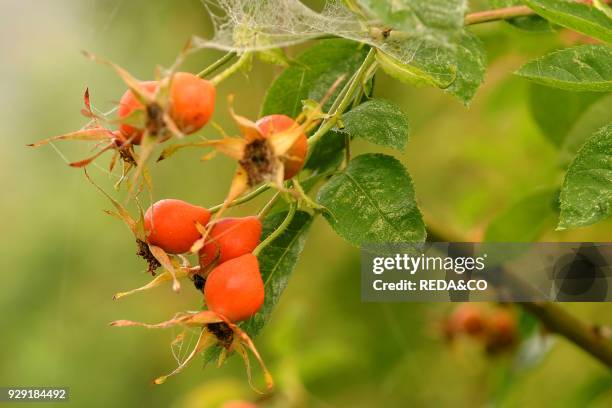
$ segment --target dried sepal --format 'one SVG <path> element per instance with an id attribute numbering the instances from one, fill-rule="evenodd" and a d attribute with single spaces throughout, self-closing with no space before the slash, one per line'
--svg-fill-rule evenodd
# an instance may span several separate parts
<path id="1" fill-rule="evenodd" d="M 55 141 L 66 140 L 93 141 L 97 141 L 110 140 L 113 136 L 112 132 L 105 128 L 101 127 L 90 128 L 82 129 L 77 131 L 55 136 L 38 141 L 27 145 L 27 146 L 32 147 L 38 147 Z"/>
<path id="2" fill-rule="evenodd" d="M 119 76 L 133 93 L 136 98 L 144 105 L 152 104 L 155 100 L 154 96 L 150 93 L 142 86 L 141 82 L 134 77 L 126 70 L 117 64 L 111 61 L 97 56 L 87 51 L 83 51 L 84 55 L 91 60 L 111 67 Z"/>
<path id="3" fill-rule="evenodd" d="M 85 159 L 69 163 L 70 167 L 80 168 L 85 167 L 88 165 L 96 159 L 101 155 L 107 151 L 115 147 L 115 143 L 113 140 L 111 143 L 105 146 L 93 155 Z"/>
<path id="4" fill-rule="evenodd" d="M 107 193 L 98 185 L 91 179 L 86 169 L 84 169 L 84 173 L 87 180 L 95 187 L 105 196 L 106 196 L 115 208 L 119 216 L 129 228 L 135 238 L 145 241 L 146 239 L 144 232 L 137 227 L 137 223 L 132 217 L 124 206 L 114 199 Z"/>
<path id="5" fill-rule="evenodd" d="M 228 98 L 229 111 L 232 118 L 238 126 L 245 141 L 248 143 L 258 139 L 262 139 L 264 138 L 261 132 L 256 123 L 243 116 L 236 114 L 233 108 L 234 95 L 229 95 Z"/>
<path id="6" fill-rule="evenodd" d="M 220 316 L 213 312 L 206 310 L 205 311 L 195 312 L 188 312 L 178 313 L 172 318 L 166 321 L 154 324 L 150 324 L 127 320 L 117 320 L 110 323 L 110 326 L 117 327 L 142 327 L 152 329 L 162 329 L 177 326 L 198 327 L 202 327 L 207 324 L 222 322 L 223 320 Z"/>
<path id="7" fill-rule="evenodd" d="M 179 279 L 187 277 L 191 275 L 191 271 L 187 268 L 182 267 L 175 271 L 175 275 L 166 270 L 158 275 L 148 283 L 143 286 L 127 291 L 123 292 L 119 292 L 114 295 L 112 299 L 116 300 L 121 298 L 135 293 L 152 289 L 161 285 L 167 282 L 174 281 L 175 278 Z"/>
<path id="8" fill-rule="evenodd" d="M 176 292 L 180 291 L 180 283 L 178 280 L 178 273 L 169 255 L 161 248 L 157 246 L 149 244 L 148 246 L 151 253 L 166 270 L 170 273 L 172 280 L 172 290 Z"/>
<path id="9" fill-rule="evenodd" d="M 199 336 L 195 346 L 191 353 L 185 359 L 185 360 L 170 373 L 166 375 L 161 376 L 152 381 L 157 385 L 163 384 L 167 379 L 169 377 L 175 375 L 179 373 L 193 360 L 197 357 L 200 352 L 216 343 L 216 340 L 212 334 L 205 330 L 202 330 Z"/>

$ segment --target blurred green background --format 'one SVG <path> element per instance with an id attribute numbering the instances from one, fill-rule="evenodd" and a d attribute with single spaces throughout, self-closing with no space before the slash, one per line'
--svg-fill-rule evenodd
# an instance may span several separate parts
<path id="1" fill-rule="evenodd" d="M 205 7 L 197 0 L 56 0 L 52 2 L 3 0 L 0 9 L 0 111 L 4 112 L 0 127 L 0 168 L 2 229 L 0 251 L 4 274 L 0 288 L 0 386 L 70 386 L 72 406 L 212 407 L 232 398 L 257 398 L 248 388 L 242 362 L 235 358 L 219 369 L 198 362 L 162 386 L 152 387 L 149 380 L 175 367 L 169 344 L 176 332 L 110 328 L 106 323 L 121 318 L 153 322 L 168 318 L 176 311 L 199 308 L 202 297 L 187 285 L 178 297 L 166 287 L 113 302 L 111 295 L 118 291 L 142 285 L 148 278 L 127 228 L 101 211 L 110 205 L 84 178 L 82 172 L 64 165 L 61 154 L 74 161 L 89 151 L 73 142 L 31 150 L 24 147 L 26 143 L 79 128 L 85 121 L 79 114 L 84 87 L 89 87 L 94 105 L 102 111 L 112 108 L 125 88 L 109 68 L 87 61 L 79 51 L 85 49 L 117 62 L 142 79 L 152 78 L 155 65 L 169 66 L 190 35 L 210 36 L 211 30 Z M 456 406 L 586 406 L 612 406 L 610 371 L 561 338 L 541 362 L 528 369 L 516 369 L 513 355 L 489 358 L 476 343 L 466 340 L 450 346 L 442 340 L 436 327 L 451 306 L 434 304 L 364 304 L 360 302 L 359 252 L 337 237 L 321 218 L 317 220 L 291 281 L 268 327 L 255 341 L 279 384 L 276 406 L 347 407 Z M 557 184 L 562 177 L 557 150 L 541 133 L 528 112 L 528 84 L 510 74 L 525 61 L 563 44 L 566 35 L 524 33 L 502 23 L 492 23 L 475 30 L 485 42 L 490 58 L 487 78 L 469 110 L 441 91 L 403 86 L 380 74 L 375 94 L 398 102 L 411 118 L 412 134 L 406 153 L 400 157 L 412 173 L 421 207 L 430 222 L 449 232 L 477 240 L 493 217 L 530 192 Z M 222 201 L 235 164 L 219 156 L 213 163 L 198 162 L 199 152 L 187 151 L 153 167 L 156 199 L 172 196 L 209 207 Z M 233 133 L 225 102 L 226 94 L 235 93 L 237 111 L 255 119 L 265 90 L 280 68 L 256 62 L 252 73 L 236 75 L 219 87 L 215 120 Z M 562 233 L 549 231 L 543 239 L 575 241 L 612 241 L 611 221 L 593 227 Z M 602 324 L 612 324 L 611 304 L 563 304 L 583 319 Z M 202 51 L 189 57 L 183 69 L 197 72 L 222 54 L 216 51 Z M 110 192 L 114 177 L 105 172 L 105 158 L 91 168 L 92 177 Z M 262 204 L 261 200 L 232 211 L 236 214 L 252 213 Z M 355 152 L 373 148 L 364 142 L 356 142 Z M 204 135 L 216 136 L 213 127 L 206 127 Z"/>

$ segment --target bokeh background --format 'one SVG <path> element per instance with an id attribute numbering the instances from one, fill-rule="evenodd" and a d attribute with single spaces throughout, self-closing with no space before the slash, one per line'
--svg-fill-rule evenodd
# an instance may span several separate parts
<path id="1" fill-rule="evenodd" d="M 178 297 L 165 287 L 113 302 L 112 293 L 143 284 L 148 278 L 127 228 L 101 211 L 110 205 L 84 178 L 82 172 L 65 166 L 63 156 L 75 161 L 88 151 L 77 143 L 60 143 L 35 150 L 25 148 L 26 143 L 81 127 L 85 120 L 79 115 L 84 87 L 90 88 L 94 105 L 104 111 L 113 107 L 125 88 L 110 69 L 84 59 L 79 50 L 87 50 L 117 62 L 142 79 L 151 78 L 156 65 L 169 66 L 190 35 L 210 36 L 211 29 L 205 8 L 198 0 L 54 0 L 0 0 L 0 183 L 1 187 L 0 382 L 2 386 L 70 386 L 72 406 L 213 407 L 231 398 L 256 399 L 247 384 L 242 362 L 234 357 L 220 369 L 198 362 L 162 386 L 152 387 L 149 380 L 175 367 L 169 344 L 176 332 L 110 328 L 107 322 L 120 318 L 154 322 L 201 305 L 201 296 L 187 285 Z M 531 367 L 517 368 L 515 354 L 489 358 L 476 343 L 465 340 L 450 347 L 440 336 L 437 323 L 451 310 L 448 304 L 364 304 L 360 302 L 359 253 L 335 235 L 322 218 L 315 222 L 301 259 L 271 322 L 255 341 L 280 385 L 276 406 L 349 407 L 452 406 L 612 406 L 610 371 L 562 338 Z M 569 42 L 567 35 L 525 33 L 499 22 L 476 28 L 490 54 L 487 78 L 469 110 L 440 91 L 402 86 L 380 74 L 376 94 L 400 103 L 410 118 L 413 133 L 405 154 L 398 156 L 411 172 L 422 209 L 431 223 L 450 233 L 476 239 L 495 216 L 529 192 L 556 185 L 562 177 L 557 149 L 544 137 L 529 114 L 527 83 L 510 75 L 522 62 Z M 199 162 L 199 153 L 186 151 L 154 167 L 155 198 L 174 197 L 207 206 L 222 202 L 234 165 L 220 156 L 212 163 Z M 215 121 L 233 133 L 224 97 L 235 92 L 237 111 L 255 119 L 266 88 L 280 69 L 257 62 L 249 76 L 239 74 L 219 86 Z M 544 240 L 611 241 L 611 221 L 572 232 L 546 232 Z M 567 308 L 585 320 L 602 324 L 612 324 L 612 304 L 566 304 Z M 202 51 L 189 57 L 183 69 L 197 72 L 222 54 L 216 51 Z M 110 192 L 115 177 L 105 171 L 105 158 L 91 168 L 92 177 Z M 232 211 L 235 215 L 251 213 L 261 205 L 261 200 Z M 355 152 L 374 147 L 356 141 Z M 212 126 L 205 128 L 204 135 L 215 136 Z M 287 50 L 290 55 L 304 47 Z"/>

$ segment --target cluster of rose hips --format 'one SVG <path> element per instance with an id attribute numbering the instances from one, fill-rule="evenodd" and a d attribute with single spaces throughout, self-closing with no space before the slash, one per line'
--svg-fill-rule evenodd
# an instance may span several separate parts
<path id="1" fill-rule="evenodd" d="M 154 203 L 144 214 L 144 224 L 148 244 L 159 247 L 169 254 L 182 254 L 190 252 L 192 245 L 202 237 L 198 225 L 208 227 L 209 232 L 207 241 L 199 251 L 199 268 L 191 277 L 197 289 L 203 290 L 208 309 L 225 317 L 233 322 L 243 321 L 253 316 L 263 304 L 264 296 L 264 288 L 257 259 L 252 253 L 259 243 L 263 225 L 257 216 L 237 218 L 222 218 L 209 224 L 211 214 L 208 209 L 174 199 L 165 199 Z"/>
<path id="2" fill-rule="evenodd" d="M 262 223 L 259 217 L 222 218 L 221 214 L 239 196 L 251 188 L 264 182 L 276 187 L 291 200 L 306 199 L 295 178 L 306 160 L 308 145 L 306 134 L 321 118 L 320 105 L 294 119 L 284 115 L 270 115 L 253 122 L 230 111 L 241 132 L 241 137 L 201 141 L 172 146 L 162 152 L 159 159 L 165 159 L 182 147 L 193 146 L 211 147 L 236 160 L 238 168 L 230 186 L 226 200 L 214 216 L 208 209 L 175 199 L 164 199 L 154 203 L 137 219 L 133 218 L 124 206 L 112 198 L 96 185 L 111 201 L 116 211 L 109 213 L 123 219 L 134 235 L 138 245 L 138 254 L 148 261 L 150 273 L 157 276 L 146 286 L 114 295 L 118 298 L 171 281 L 175 291 L 179 291 L 181 278 L 190 278 L 197 289 L 203 292 L 206 310 L 181 313 L 162 323 L 148 324 L 125 320 L 113 321 L 112 326 L 139 326 L 151 328 L 164 328 L 173 326 L 196 327 L 200 329 L 199 339 L 191 353 L 171 374 L 157 378 L 154 382 L 160 385 L 169 376 L 179 372 L 207 347 L 220 346 L 219 365 L 231 351 L 238 353 L 245 361 L 251 379 L 248 351 L 253 353 L 261 366 L 268 387 L 272 387 L 272 380 L 250 338 L 237 324 L 254 316 L 264 303 L 264 287 L 256 255 L 262 232 Z M 117 188 L 130 170 L 137 169 L 129 190 L 137 192 L 151 184 L 146 166 L 148 159 L 156 146 L 174 137 L 180 139 L 199 130 L 210 120 L 214 110 L 216 89 L 211 82 L 187 72 L 177 72 L 155 81 L 140 82 L 119 66 L 107 61 L 101 61 L 113 67 L 128 87 L 120 100 L 117 111 L 118 130 L 111 130 L 106 117 L 96 114 L 91 106 L 89 92 L 85 92 L 83 114 L 91 121 L 83 129 L 43 140 L 30 146 L 38 146 L 60 140 L 96 141 L 100 147 L 92 157 L 68 164 L 74 167 L 85 167 L 106 151 L 115 150 L 110 167 L 112 171 L 118 157 L 124 161 L 123 171 Z M 197 254 L 199 262 L 196 266 L 190 265 L 187 254 Z M 285 181 L 291 180 L 295 189 L 289 189 Z M 159 267 L 165 270 L 160 274 L 154 274 Z"/>
<path id="3" fill-rule="evenodd" d="M 485 310 L 474 305 L 466 303 L 456 307 L 450 315 L 443 323 L 443 330 L 446 337 L 450 342 L 460 336 L 467 336 L 482 342 L 487 353 L 494 354 L 510 350 L 516 345 L 518 338 L 517 323 L 517 319 L 512 309 L 508 307 L 496 307 L 492 310 Z"/>

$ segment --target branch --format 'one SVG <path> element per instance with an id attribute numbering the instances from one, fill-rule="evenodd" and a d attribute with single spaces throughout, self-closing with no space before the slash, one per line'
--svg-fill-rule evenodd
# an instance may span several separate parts
<path id="1" fill-rule="evenodd" d="M 568 312 L 557 304 L 550 302 L 518 302 L 517 304 L 540 321 L 552 332 L 561 335 L 597 359 L 608 367 L 612 369 L 612 339 L 604 335 L 598 326 L 586 323 L 580 320 Z M 433 223 L 427 223 L 428 227 L 428 240 L 432 242 L 466 242 L 468 241 L 458 236 L 448 235 L 438 226 Z M 525 291 L 525 284 L 506 272 L 506 277 L 511 279 L 511 284 L 516 287 L 519 286 Z"/>
<path id="2" fill-rule="evenodd" d="M 533 10 L 526 6 L 512 6 L 514 7 L 509 7 L 478 12 L 470 13 L 465 16 L 465 24 L 468 25 L 483 23 L 492 21 L 503 20 L 516 17 L 527 16 L 536 14 Z"/>
<path id="3" fill-rule="evenodd" d="M 535 15 L 536 13 L 527 6 L 514 6 L 510 7 L 496 9 L 470 13 L 465 16 L 465 25 L 470 25 L 484 23 L 493 21 L 504 20 L 517 17 Z M 592 0 L 579 0 L 577 2 L 592 5 Z M 611 0 L 602 0 L 603 3 L 609 4 Z"/>

